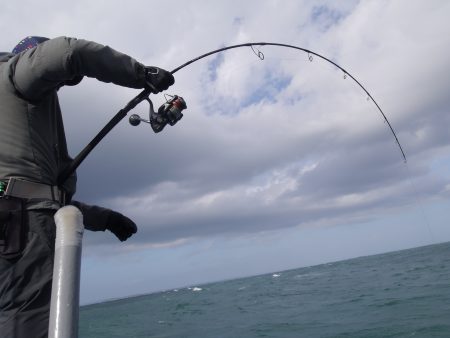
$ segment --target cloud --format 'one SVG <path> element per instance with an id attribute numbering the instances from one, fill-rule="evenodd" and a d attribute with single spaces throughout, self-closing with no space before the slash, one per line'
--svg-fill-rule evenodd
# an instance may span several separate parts
<path id="1" fill-rule="evenodd" d="M 176 73 L 176 84 L 168 92 L 183 95 L 189 107 L 180 123 L 156 136 L 148 126 L 131 127 L 125 120 L 112 131 L 79 169 L 78 199 L 120 210 L 138 222 L 141 229 L 131 244 L 140 247 L 182 243 L 190 238 L 249 233 L 298 226 L 332 225 L 375 217 L 380 213 L 412 204 L 411 179 L 417 183 L 419 196 L 446 196 L 442 187 L 449 186 L 448 178 L 435 175 L 430 163 L 447 153 L 449 141 L 449 41 L 447 20 L 450 9 L 446 2 L 373 1 L 357 2 L 250 1 L 242 2 L 148 2 L 132 1 L 120 11 L 108 2 L 89 3 L 81 0 L 70 11 L 52 1 L 42 1 L 42 7 L 48 9 L 48 20 L 39 20 L 28 13 L 31 23 L 25 28 L 46 36 L 72 35 L 102 42 L 127 53 L 146 63 L 171 69 L 209 50 L 232 44 L 260 40 L 294 44 L 323 54 L 344 67 L 366 87 L 380 105 L 395 129 L 409 159 L 409 165 L 405 167 L 392 135 L 375 106 L 352 80 L 329 64 L 316 57 L 311 63 L 305 53 L 267 46 L 258 49 L 266 56 L 262 62 L 250 48 L 234 50 L 202 60 Z M 69 145 L 74 156 L 120 108 L 139 92 L 86 79 L 80 86 L 60 91 Z M 19 37 L 6 36 L 1 49 L 8 48 L 25 34 L 24 28 L 13 24 Z M 9 15 L 17 15 L 15 7 L 9 4 L 0 17 L 5 32 Z M 90 243 L 108 245 L 109 239 L 96 237 Z M 134 111 L 145 117 L 148 109 L 144 103 Z M 120 25 L 123 17 L 133 17 L 133 24 Z M 160 96 L 154 99 L 156 106 L 163 102 Z M 35 5 L 29 1 L 31 14 Z"/>

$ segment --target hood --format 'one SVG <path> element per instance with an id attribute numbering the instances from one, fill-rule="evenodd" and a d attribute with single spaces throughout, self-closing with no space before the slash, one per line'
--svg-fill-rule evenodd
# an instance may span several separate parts
<path id="1" fill-rule="evenodd" d="M 11 58 L 15 55 L 14 54 L 7 52 L 0 52 L 0 62 L 6 62 Z"/>

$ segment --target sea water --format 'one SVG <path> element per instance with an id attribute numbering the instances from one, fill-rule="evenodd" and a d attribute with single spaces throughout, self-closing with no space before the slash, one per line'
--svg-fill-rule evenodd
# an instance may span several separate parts
<path id="1" fill-rule="evenodd" d="M 435 245 L 286 271 L 246 278 L 174 290 L 97 304 L 82 307 L 80 313 L 80 338 L 149 337 L 231 337 L 235 338 L 260 337 L 450 337 L 450 243 Z"/>

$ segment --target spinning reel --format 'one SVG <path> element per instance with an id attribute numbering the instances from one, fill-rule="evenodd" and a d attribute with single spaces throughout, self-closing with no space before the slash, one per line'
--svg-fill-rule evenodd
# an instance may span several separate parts
<path id="1" fill-rule="evenodd" d="M 182 111 L 187 108 L 185 100 L 181 97 L 176 95 L 171 95 L 165 94 L 167 102 L 160 106 L 157 112 L 155 112 L 152 101 L 148 97 L 144 99 L 149 102 L 149 118 L 148 120 L 141 118 L 138 114 L 133 114 L 129 117 L 129 121 L 131 125 L 136 126 L 142 122 L 149 123 L 155 133 L 162 131 L 164 127 L 168 124 L 172 126 L 176 124 L 183 116 Z M 167 97 L 171 98 L 167 100 Z"/>

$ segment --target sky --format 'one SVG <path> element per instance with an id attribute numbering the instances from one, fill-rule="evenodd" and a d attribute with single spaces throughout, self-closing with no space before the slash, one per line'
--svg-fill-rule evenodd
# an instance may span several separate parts
<path id="1" fill-rule="evenodd" d="M 108 1 L 27 0 L 18 2 L 3 1 L 0 22 L 3 33 L 0 51 L 10 51 L 24 36 L 68 36 L 100 42 L 135 58 L 140 62 L 170 70 L 210 50 L 240 43 L 265 41 L 295 45 L 319 53 L 340 65 L 366 88 L 387 116 L 407 156 L 406 164 L 393 135 L 373 101 L 351 78 L 326 61 L 296 50 L 268 46 L 240 48 L 205 58 L 175 73 L 175 84 L 166 93 L 183 96 L 188 106 L 181 121 L 155 135 L 148 125 L 131 126 L 125 118 L 95 149 L 78 169 L 78 189 L 74 199 L 120 211 L 138 223 L 138 233 L 122 244 L 109 232 L 84 232 L 81 290 L 82 304 L 270 272 L 450 241 L 450 132 L 450 76 L 450 1 L 324 1 L 276 0 Z M 85 78 L 79 86 L 62 88 L 59 93 L 69 150 L 74 157 L 124 105 L 141 91 Z M 144 102 L 132 112 L 148 118 L 148 106 Z M 165 101 L 163 94 L 150 97 L 157 107 Z M 256 55 L 263 52 L 264 61 Z"/>

